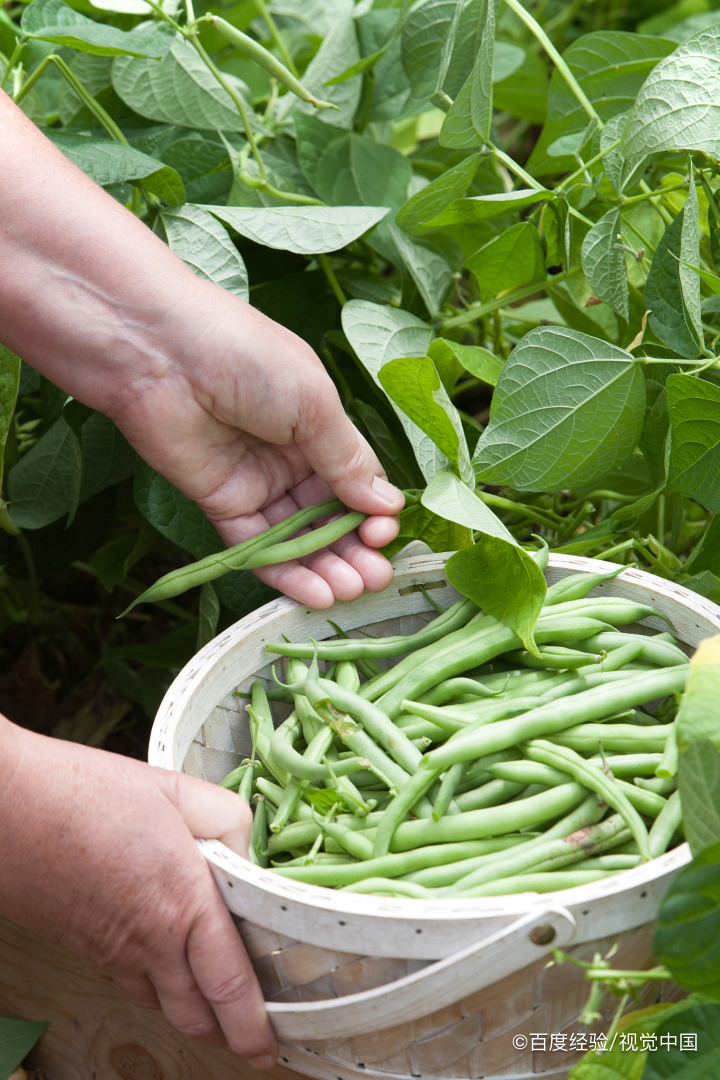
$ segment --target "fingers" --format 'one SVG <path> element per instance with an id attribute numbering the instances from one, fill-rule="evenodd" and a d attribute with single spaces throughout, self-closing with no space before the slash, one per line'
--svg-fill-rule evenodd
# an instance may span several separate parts
<path id="1" fill-rule="evenodd" d="M 252 816 L 249 806 L 234 793 L 217 785 L 178 773 L 170 774 L 173 790 L 171 796 L 188 829 L 195 838 L 220 840 L 237 853 L 247 858 L 252 824 Z"/>
<path id="2" fill-rule="evenodd" d="M 160 1006 L 169 1023 L 179 1032 L 206 1049 L 221 1049 L 228 1045 L 228 1041 L 210 1002 L 206 999 L 199 986 L 186 956 L 181 954 L 177 956 L 174 963 L 157 972 L 152 972 L 151 976 Z"/>
<path id="3" fill-rule="evenodd" d="M 348 507 L 373 515 L 397 515 L 404 505 L 403 495 L 384 478 L 383 469 L 374 453 L 345 414 L 336 392 L 333 387 L 325 393 L 318 393 L 314 401 L 306 401 L 300 412 L 300 421 L 296 429 L 296 442 L 303 452 L 313 470 Z"/>
<path id="4" fill-rule="evenodd" d="M 235 926 L 219 895 L 215 893 L 212 903 L 193 927 L 186 943 L 188 963 L 204 1001 L 208 1003 L 224 1034 L 228 1047 L 256 1068 L 262 1069 L 271 1067 L 277 1059 L 278 1051 L 277 1041 L 266 1013 L 264 999 L 251 964 Z"/>

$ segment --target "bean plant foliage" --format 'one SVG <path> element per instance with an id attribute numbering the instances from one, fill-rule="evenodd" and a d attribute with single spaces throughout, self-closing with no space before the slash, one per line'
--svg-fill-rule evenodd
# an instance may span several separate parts
<path id="1" fill-rule="evenodd" d="M 212 5 L 172 0 L 35 0 L 6 9 L 0 18 L 1 85 L 62 153 L 138 216 L 199 276 L 214 281 L 303 336 L 322 358 L 349 415 L 373 445 L 391 480 L 407 492 L 399 536 L 386 550 L 390 557 L 417 539 L 434 551 L 454 551 L 447 574 L 487 610 L 512 623 L 530 650 L 546 585 L 533 554 L 539 547 L 637 565 L 720 601 L 720 391 L 716 344 L 720 336 L 720 12 L 642 0 L 630 12 L 613 2 L 590 5 L 549 0 L 220 0 Z M 12 665 L 2 704 L 29 679 L 44 702 L 46 728 L 101 744 L 122 724 L 132 702 L 150 718 L 175 671 L 219 629 L 274 595 L 246 571 L 231 572 L 176 601 L 144 605 L 118 624 L 114 618 L 160 574 L 222 550 L 221 538 L 196 506 L 136 456 L 110 420 L 73 400 L 4 348 L 0 378 L 0 438 L 4 451 L 1 619 L 6 660 Z M 102 731 L 83 728 L 82 710 L 101 684 L 111 699 Z"/>

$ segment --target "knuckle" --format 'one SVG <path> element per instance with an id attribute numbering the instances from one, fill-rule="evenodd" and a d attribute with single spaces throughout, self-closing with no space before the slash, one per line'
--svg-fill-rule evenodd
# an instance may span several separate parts
<path id="1" fill-rule="evenodd" d="M 203 988 L 204 995 L 210 1004 L 214 1006 L 221 1006 L 235 1003 L 246 997 L 253 990 L 253 980 L 249 972 L 238 971 L 212 982 L 207 986 Z"/>

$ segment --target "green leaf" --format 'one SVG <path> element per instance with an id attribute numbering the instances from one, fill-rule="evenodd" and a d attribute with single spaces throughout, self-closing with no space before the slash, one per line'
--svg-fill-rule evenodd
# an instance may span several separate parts
<path id="1" fill-rule="evenodd" d="M 303 798 L 318 810 L 322 814 L 327 814 L 337 805 L 342 803 L 342 799 L 338 794 L 337 790 L 332 788 L 319 789 L 308 787 L 303 792 Z"/>
<path id="2" fill-rule="evenodd" d="M 0 491 L 2 487 L 4 467 L 4 450 L 14 411 L 18 395 L 21 367 L 21 359 L 0 343 Z"/>
<path id="3" fill-rule="evenodd" d="M 519 189 L 509 192 L 502 192 L 456 200 L 437 216 L 423 223 L 436 229 L 454 225 L 471 224 L 493 219 L 511 212 L 515 212 L 552 197 L 552 193 L 543 189 Z"/>
<path id="4" fill-rule="evenodd" d="M 200 595 L 196 647 L 198 651 L 216 636 L 220 612 L 220 602 L 211 582 L 206 582 L 201 586 Z"/>
<path id="5" fill-rule="evenodd" d="M 648 401 L 642 434 L 640 440 L 640 446 L 651 477 L 654 489 L 664 488 L 667 481 L 668 463 L 668 449 L 669 415 L 666 390 L 662 389 L 652 404 Z"/>
<path id="6" fill-rule="evenodd" d="M 487 0 L 486 5 L 485 23 L 479 50 L 472 69 L 444 120 L 439 137 L 440 144 L 447 147 L 468 148 L 485 145 L 489 142 L 493 116 L 493 76 L 495 41 L 495 0 Z"/>
<path id="7" fill-rule="evenodd" d="M 696 743 L 710 740 L 720 751 L 720 718 L 717 711 L 717 703 L 720 692 L 720 640 L 716 637 L 704 640 L 691 661 L 689 676 L 676 721 L 678 748 L 683 751 Z"/>
<path id="8" fill-rule="evenodd" d="M 474 487 L 474 478 L 466 441 L 459 415 L 449 398 L 432 361 L 428 356 L 410 358 L 397 358 L 384 365 L 379 371 L 378 376 L 380 383 L 391 399 L 435 444 L 456 469 L 465 484 Z"/>
<path id="9" fill-rule="evenodd" d="M 670 885 L 660 905 L 653 940 L 653 953 L 659 962 L 669 968 L 675 981 L 685 989 L 699 991 L 715 999 L 720 998 L 720 841 L 707 848 L 694 858 L 690 865 L 681 869 Z"/>
<path id="10" fill-rule="evenodd" d="M 679 756 L 678 786 L 682 803 L 684 834 L 694 855 L 720 840 L 720 754 L 713 743 L 707 739 L 703 741 L 693 741 Z M 683 734 L 686 738 L 694 719 L 698 722 L 695 734 L 704 727 L 712 728 L 707 716 L 689 716 L 686 710 Z M 717 713 L 718 678 L 714 682 L 715 691 L 713 712 Z M 715 724 L 716 740 L 720 741 L 717 720 Z M 684 698 L 683 705 L 688 703 Z"/>
<path id="11" fill-rule="evenodd" d="M 464 159 L 412 196 L 399 210 L 397 216 L 397 224 L 408 232 L 412 232 L 425 221 L 436 216 L 452 202 L 465 193 L 470 185 L 480 162 L 480 155 L 474 155 Z"/>
<path id="12" fill-rule="evenodd" d="M 49 1022 L 26 1021 L 0 1017 L 0 1077 L 6 1080 L 23 1061 L 49 1026 Z"/>
<path id="13" fill-rule="evenodd" d="M 545 576 L 530 555 L 515 544 L 497 536 L 482 534 L 474 546 L 457 552 L 446 563 L 445 572 L 449 582 L 462 593 L 515 632 L 529 651 L 537 654 L 533 631 L 541 611 L 546 591 Z"/>
<path id="14" fill-rule="evenodd" d="M 691 270 L 701 278 L 706 283 L 713 293 L 720 296 L 720 276 L 686 262 L 681 261 L 681 265 Z"/>
<path id="15" fill-rule="evenodd" d="M 696 573 L 704 571 L 710 571 L 720 575 L 720 516 L 712 517 L 704 534 L 685 563 L 685 571 Z"/>
<path id="16" fill-rule="evenodd" d="M 682 44 L 666 59 L 660 62 L 645 82 L 630 113 L 623 138 L 623 151 L 629 162 L 640 161 L 654 153 L 681 150 L 696 150 L 716 158 L 720 155 L 720 130 L 718 123 L 720 116 L 720 25 L 715 25 L 701 31 Z"/>
<path id="17" fill-rule="evenodd" d="M 209 212 L 242 235 L 264 246 L 306 255 L 337 251 L 357 239 L 378 223 L 388 212 L 387 208 L 374 206 L 284 206 L 261 208 L 207 206 L 200 208 Z"/>
<path id="18" fill-rule="evenodd" d="M 134 497 L 137 508 L 156 530 L 198 559 L 223 550 L 224 546 L 215 528 L 198 506 L 138 457 L 135 469 Z"/>
<path id="19" fill-rule="evenodd" d="M 57 420 L 32 448 L 13 466 L 8 475 L 8 490 L 9 512 L 14 524 L 25 529 L 40 529 L 65 515 L 76 498 L 82 472 L 82 456 L 75 435 L 63 418 Z"/>
<path id="20" fill-rule="evenodd" d="M 714 513 L 720 512 L 720 487 L 717 481 L 720 470 L 720 387 L 707 381 L 686 375 L 671 375 L 666 383 L 672 435 L 669 480 L 669 488 L 695 499 Z"/>
<path id="21" fill-rule="evenodd" d="M 379 371 L 388 362 L 399 357 L 421 356 L 426 354 L 433 333 L 427 325 L 409 313 L 364 301 L 349 301 L 342 309 L 342 323 L 344 331 L 358 358 L 380 389 Z M 446 466 L 447 460 L 427 435 L 398 407 L 392 403 L 408 437 L 419 466 L 426 480 L 430 480 L 437 470 Z"/>
<path id="22" fill-rule="evenodd" d="M 437 91 L 443 91 L 451 98 L 455 98 L 472 67 L 481 38 L 485 0 L 420 0 L 412 6 L 403 28 L 402 39 L 402 62 L 403 68 L 412 85 L 412 98 L 418 101 L 427 100 Z"/>
<path id="23" fill-rule="evenodd" d="M 583 35 L 564 51 L 563 58 L 603 121 L 631 108 L 643 84 L 657 64 L 673 50 L 673 44 L 661 38 L 633 33 L 610 31 L 600 31 Z M 551 78 L 547 107 L 548 120 L 528 162 L 528 168 L 533 175 L 556 174 L 576 168 L 578 163 L 570 157 L 552 159 L 546 149 L 560 136 L 585 130 L 588 123 L 588 116 L 567 84 L 561 72 L 556 67 Z"/>
<path id="24" fill-rule="evenodd" d="M 683 586 L 710 600 L 715 604 L 720 606 L 720 577 L 708 570 L 704 570 L 688 578 L 684 578 L 682 582 Z M 687 563 L 684 568 L 687 569 Z"/>
<path id="25" fill-rule="evenodd" d="M 405 157 L 392 147 L 376 143 L 365 137 L 352 133 L 330 142 L 319 157 L 314 170 L 313 186 L 323 200 L 332 206 L 362 205 L 372 207 L 385 206 L 398 209 L 405 201 L 413 167 Z"/>
<path id="26" fill-rule="evenodd" d="M 368 403 L 356 397 L 351 402 L 348 411 L 356 414 L 366 430 L 372 445 L 378 455 L 391 483 L 403 489 L 414 488 L 417 482 L 412 462 L 408 461 L 405 450 L 391 432 L 382 416 Z"/>
<path id="27" fill-rule="evenodd" d="M 645 303 L 651 313 L 649 321 L 653 331 L 662 342 L 681 356 L 693 358 L 699 354 L 702 342 L 702 327 L 694 322 L 698 312 L 687 306 L 687 299 L 695 300 L 691 293 L 686 293 L 685 280 L 680 274 L 693 274 L 688 268 L 681 265 L 681 258 L 697 266 L 698 256 L 687 260 L 683 250 L 694 245 L 684 242 L 693 231 L 692 225 L 688 231 L 684 230 L 684 208 L 666 230 L 654 253 L 645 288 Z"/>
<path id="28" fill-rule="evenodd" d="M 400 530 L 397 538 L 381 550 L 389 559 L 412 541 L 422 541 L 434 552 L 439 553 L 457 549 L 455 529 L 452 523 L 446 519 L 438 516 L 419 503 L 405 508 L 399 515 Z"/>
<path id="29" fill-rule="evenodd" d="M 594 225 L 586 235 L 582 245 L 582 265 L 589 284 L 597 297 L 607 304 L 627 321 L 629 320 L 629 287 L 624 252 L 618 245 L 623 243 L 622 230 L 622 216 L 621 207 L 609 211 Z"/>
<path id="30" fill-rule="evenodd" d="M 162 212 L 161 217 L 169 246 L 199 277 L 211 281 L 244 300 L 249 301 L 248 277 L 243 260 L 222 225 L 204 208 L 189 203 L 176 210 Z"/>
<path id="31" fill-rule="evenodd" d="M 132 476 L 137 458 L 136 453 L 110 418 L 98 412 L 94 412 L 83 425 L 81 438 L 83 461 L 82 482 L 79 501 L 83 502 L 108 487 L 112 486 Z"/>
<path id="32" fill-rule="evenodd" d="M 495 386 L 505 361 L 502 357 L 495 355 L 485 348 L 480 346 L 463 345 L 447 339 L 439 338 L 432 342 L 427 353 L 433 361 L 449 393 L 463 370 L 489 385 Z M 449 385 L 443 373 L 448 369 L 449 363 L 453 361 L 453 377 Z M 459 367 L 461 369 L 455 374 L 454 369 Z"/>
<path id="33" fill-rule="evenodd" d="M 299 164 L 305 176 L 314 190 L 317 191 L 317 174 L 322 156 L 332 142 L 346 138 L 348 133 L 342 128 L 321 120 L 315 115 L 296 112 L 293 117 L 296 139 L 296 151 Z"/>
<path id="34" fill-rule="evenodd" d="M 181 206 L 185 199 L 184 185 L 176 171 L 167 165 L 163 166 L 155 159 L 129 146 L 103 139 L 49 130 L 48 137 L 70 160 L 100 185 L 108 185 L 126 182 L 142 181 L 142 186 L 172 206 Z"/>
<path id="35" fill-rule="evenodd" d="M 642 1080 L 714 1080 L 720 1073 L 720 1005 L 708 1003 L 694 1005 L 660 1024 L 657 1029 L 658 1045 L 661 1049 L 649 1056 Z M 683 1049 L 684 1038 L 695 1036 L 696 1048 Z"/>
<path id="36" fill-rule="evenodd" d="M 108 593 L 112 591 L 115 586 L 125 578 L 127 561 L 137 545 L 137 536 L 132 534 L 124 534 L 113 539 L 93 553 L 89 560 L 101 583 Z"/>
<path id="37" fill-rule="evenodd" d="M 191 44 L 183 39 L 176 39 L 168 53 L 160 63 L 150 60 L 119 57 L 113 63 L 112 80 L 115 91 L 126 105 L 141 116 L 164 123 L 202 130 L 243 131 L 243 125 L 233 100 L 215 79 Z M 247 87 L 228 72 L 224 77 L 242 97 L 248 94 Z M 255 115 L 246 98 L 248 113 Z"/>
<path id="38" fill-rule="evenodd" d="M 446 260 L 437 252 L 411 240 L 396 224 L 392 215 L 381 222 L 368 240 L 378 252 L 396 265 L 400 270 L 407 271 L 412 278 L 431 316 L 438 316 L 444 298 L 452 282 L 452 271 Z"/>
<path id="39" fill-rule="evenodd" d="M 509 484 L 519 490 L 556 491 L 587 483 L 601 477 L 626 458 L 636 444 L 642 429 L 645 401 L 645 379 L 631 355 L 613 345 L 568 328 L 539 326 L 524 337 L 504 364 L 493 398 L 489 424 L 478 443 L 473 461 L 477 477 L 487 483 Z"/>
<path id="40" fill-rule="evenodd" d="M 141 26 L 130 32 L 121 31 L 115 27 L 89 19 L 60 0 L 34 0 L 24 10 L 21 22 L 23 32 L 29 37 L 41 39 L 52 43 L 102 56 L 123 56 L 152 58 L 156 61 L 163 58 L 172 44 L 174 33 L 170 28 L 160 23 Z"/>
<path id="41" fill-rule="evenodd" d="M 603 160 L 606 176 L 617 193 L 621 194 L 625 189 L 630 188 L 638 181 L 644 168 L 644 163 L 640 162 L 633 168 L 628 164 L 620 145 L 611 150 L 607 149 L 619 141 L 622 137 L 629 114 L 624 112 L 613 116 L 605 125 L 600 134 L 600 149 L 605 155 Z"/>
<path id="42" fill-rule="evenodd" d="M 516 540 L 490 508 L 482 500 L 481 495 L 472 491 L 453 474 L 446 470 L 442 470 L 436 473 L 421 496 L 422 505 L 437 515 L 473 531 L 504 540 L 518 547 Z"/>
<path id="43" fill-rule="evenodd" d="M 494 107 L 520 119 L 525 119 L 534 124 L 543 125 L 546 119 L 546 110 L 549 82 L 546 65 L 540 55 L 529 49 L 516 70 L 508 76 L 500 77 L 499 67 L 500 57 L 505 43 L 496 41 L 495 73 L 499 76 L 493 87 Z"/>
<path id="44" fill-rule="evenodd" d="M 466 260 L 466 264 L 476 278 L 481 297 L 485 301 L 509 289 L 546 280 L 545 259 L 539 234 L 535 226 L 528 222 L 521 222 L 512 226 L 499 236 L 482 247 Z"/>

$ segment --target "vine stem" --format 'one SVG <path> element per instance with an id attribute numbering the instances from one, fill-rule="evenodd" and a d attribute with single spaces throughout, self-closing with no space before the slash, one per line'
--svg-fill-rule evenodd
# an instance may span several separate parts
<path id="1" fill-rule="evenodd" d="M 16 105 L 29 92 L 44 72 L 51 64 L 58 68 L 60 72 L 80 99 L 92 113 L 109 136 L 113 141 L 128 145 L 127 140 L 117 125 L 85 87 L 76 77 L 66 63 L 56 54 L 52 53 L 44 58 L 35 70 L 24 83 L 14 98 Z"/>
<path id="2" fill-rule="evenodd" d="M 25 34 L 23 34 L 18 37 L 12 53 L 8 61 L 0 83 L 0 90 L 4 89 L 8 77 L 12 70 L 18 62 L 24 48 L 27 39 Z"/>
<path id="3" fill-rule="evenodd" d="M 582 175 L 592 166 L 604 158 L 606 155 L 619 146 L 622 140 L 618 139 L 596 155 L 578 169 L 563 180 L 554 190 L 556 194 L 566 188 L 575 180 Z"/>
<path id="4" fill-rule="evenodd" d="M 280 52 L 286 66 L 295 77 L 299 75 L 293 60 L 288 51 L 276 24 L 266 5 L 265 0 L 254 0 L 254 4 L 258 12 L 265 23 L 269 31 L 272 38 Z"/>
<path id="5" fill-rule="evenodd" d="M 532 15 L 523 6 L 520 0 L 505 0 L 506 4 L 529 29 L 551 59 L 565 80 L 569 88 L 589 118 L 596 120 L 601 129 L 604 125 L 594 107 L 587 97 L 564 60 L 544 30 Z"/>
<path id="6" fill-rule="evenodd" d="M 539 191 L 545 191 L 544 186 L 527 172 L 507 154 L 490 142 L 488 145 L 494 156 L 498 158 L 505 166 L 519 178 L 523 180 L 533 188 Z"/>
<path id="7" fill-rule="evenodd" d="M 440 326 L 442 330 L 464 325 L 484 316 L 544 290 L 564 280 L 580 271 L 580 266 L 559 273 L 540 282 L 521 287 L 485 303 L 471 306 L 464 312 L 441 321 Z"/>
<path id="8" fill-rule="evenodd" d="M 325 275 L 335 296 L 342 307 L 346 302 L 346 298 L 326 254 L 321 253 L 316 256 L 317 260 Z"/>

